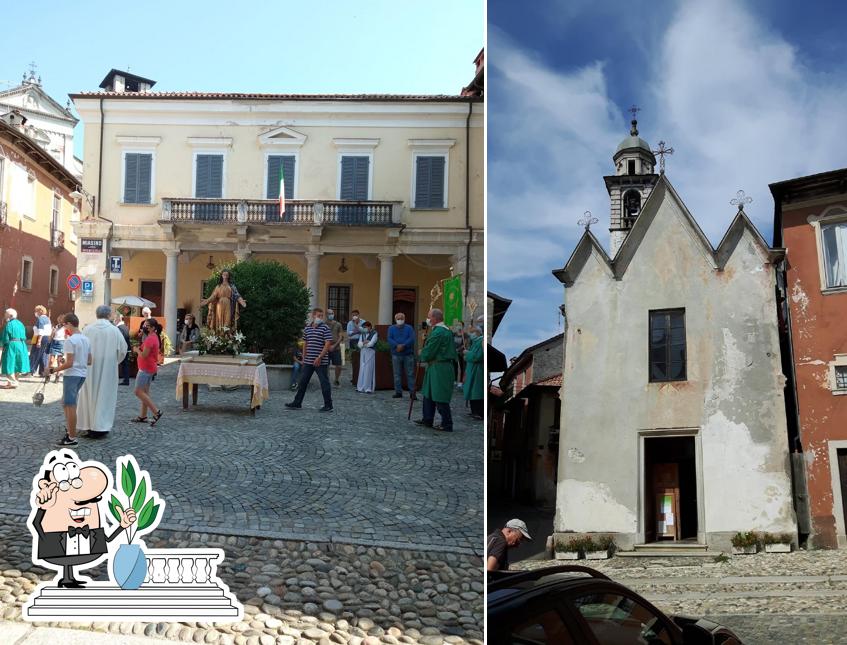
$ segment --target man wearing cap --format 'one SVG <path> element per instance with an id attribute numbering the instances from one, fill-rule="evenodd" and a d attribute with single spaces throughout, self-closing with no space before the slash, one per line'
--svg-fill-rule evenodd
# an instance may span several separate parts
<path id="1" fill-rule="evenodd" d="M 532 540 L 525 523 L 519 519 L 512 519 L 507 522 L 505 526 L 489 535 L 487 539 L 486 552 L 486 567 L 487 571 L 508 570 L 509 566 L 508 555 L 508 549 L 517 547 L 523 539 Z"/>

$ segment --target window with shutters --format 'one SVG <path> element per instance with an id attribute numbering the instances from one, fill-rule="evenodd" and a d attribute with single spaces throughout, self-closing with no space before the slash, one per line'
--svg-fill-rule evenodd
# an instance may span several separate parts
<path id="1" fill-rule="evenodd" d="M 266 169 L 266 199 L 280 200 L 280 184 L 284 183 L 286 200 L 294 200 L 297 168 L 296 155 L 283 155 L 271 154 L 267 156 Z M 265 205 L 266 212 L 265 217 L 267 221 L 293 221 L 293 209 L 287 208 L 284 216 L 280 217 L 280 205 L 278 201 L 274 203 Z"/>
<path id="2" fill-rule="evenodd" d="M 124 174 L 123 203 L 132 204 L 150 204 L 152 200 L 153 154 L 149 152 L 133 152 L 125 151 L 124 156 Z"/>
<path id="3" fill-rule="evenodd" d="M 344 200 L 364 201 L 370 199 L 370 175 L 371 155 L 342 155 L 340 165 L 340 176 L 339 199 Z"/>
<path id="4" fill-rule="evenodd" d="M 649 382 L 660 382 L 686 380 L 686 353 L 685 310 L 681 309 L 649 311 Z"/>
<path id="5" fill-rule="evenodd" d="M 446 155 L 427 155 L 421 154 L 414 157 L 415 163 L 414 198 L 413 202 L 414 208 L 425 209 L 446 209 L 446 175 L 447 159 Z"/>
<path id="6" fill-rule="evenodd" d="M 194 158 L 195 164 L 195 188 L 194 192 L 196 198 L 223 199 L 224 155 L 220 153 L 196 153 Z"/>

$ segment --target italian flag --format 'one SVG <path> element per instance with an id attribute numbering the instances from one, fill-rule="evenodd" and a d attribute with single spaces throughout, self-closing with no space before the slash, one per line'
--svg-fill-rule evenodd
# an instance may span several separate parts
<path id="1" fill-rule="evenodd" d="M 285 215 L 285 188 L 284 167 L 282 163 L 280 163 L 279 190 L 279 196 L 280 216 Z"/>

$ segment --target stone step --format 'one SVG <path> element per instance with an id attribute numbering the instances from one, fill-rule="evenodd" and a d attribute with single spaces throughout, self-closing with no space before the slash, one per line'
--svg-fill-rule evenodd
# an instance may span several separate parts
<path id="1" fill-rule="evenodd" d="M 634 551 L 641 551 L 665 550 L 685 552 L 696 551 L 705 551 L 709 549 L 707 545 L 687 541 L 681 542 L 666 541 L 664 542 L 657 542 L 638 544 L 634 545 Z"/>
<path id="2" fill-rule="evenodd" d="M 716 551 L 709 551 L 705 545 L 694 545 L 694 547 L 680 548 L 675 547 L 671 548 L 648 545 L 636 545 L 634 551 L 615 551 L 615 557 L 638 557 L 653 558 L 660 557 L 664 558 L 669 557 L 715 557 L 722 552 Z"/>

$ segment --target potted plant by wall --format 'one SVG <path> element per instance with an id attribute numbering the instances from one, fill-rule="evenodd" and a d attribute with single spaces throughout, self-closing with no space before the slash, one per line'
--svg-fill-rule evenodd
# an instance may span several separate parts
<path id="1" fill-rule="evenodd" d="M 587 537 L 585 547 L 584 545 L 586 559 L 591 560 L 597 560 L 608 559 L 614 551 L 615 545 L 612 536 L 608 535 L 601 535 L 594 537 Z"/>
<path id="2" fill-rule="evenodd" d="M 556 560 L 579 560 L 582 556 L 585 542 L 585 538 L 573 537 L 568 538 L 556 537 L 554 551 Z"/>
<path id="3" fill-rule="evenodd" d="M 790 553 L 792 549 L 793 537 L 790 533 L 766 533 L 762 536 L 762 540 L 766 553 Z"/>
<path id="4" fill-rule="evenodd" d="M 125 504 L 113 494 L 108 504 L 110 513 L 120 523 L 119 509 L 133 508 L 137 516 L 137 523 L 126 530 L 128 543 L 120 545 L 111 562 L 112 578 L 122 589 L 138 589 L 143 582 L 147 571 L 146 557 L 142 548 L 143 543 L 133 541 L 140 535 L 150 532 L 156 526 L 162 504 L 158 495 L 148 483 L 149 474 L 139 470 L 133 456 L 127 455 L 120 465 L 120 486 L 126 498 Z"/>
<path id="5" fill-rule="evenodd" d="M 749 554 L 753 554 L 757 553 L 759 541 L 758 535 L 755 532 L 750 531 L 743 533 L 737 533 L 731 538 L 732 548 L 733 555 Z"/>

